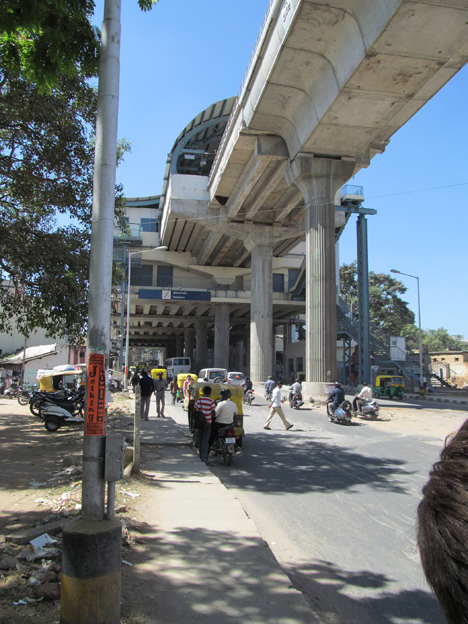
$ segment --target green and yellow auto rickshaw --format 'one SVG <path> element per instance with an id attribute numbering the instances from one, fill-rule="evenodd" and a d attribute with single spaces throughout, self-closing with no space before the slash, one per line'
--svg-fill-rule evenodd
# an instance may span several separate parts
<path id="1" fill-rule="evenodd" d="M 401 400 L 403 399 L 404 381 L 402 376 L 388 375 L 381 375 L 376 378 L 374 390 L 374 396 L 377 397 L 397 398 Z"/>

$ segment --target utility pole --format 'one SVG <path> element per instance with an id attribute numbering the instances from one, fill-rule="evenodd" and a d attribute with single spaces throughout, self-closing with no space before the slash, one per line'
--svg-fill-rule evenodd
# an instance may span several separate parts
<path id="1" fill-rule="evenodd" d="M 82 513 L 80 518 L 69 523 L 63 533 L 63 557 L 61 619 L 62 624 L 118 624 L 120 616 L 121 523 L 114 519 L 105 519 L 105 491 L 104 466 L 106 437 L 105 432 L 107 409 L 105 402 L 106 382 L 109 355 L 115 190 L 120 62 L 120 0 L 105 0 L 104 16 L 101 41 L 94 177 L 88 318 L 88 351 L 87 400 L 83 458 Z"/>

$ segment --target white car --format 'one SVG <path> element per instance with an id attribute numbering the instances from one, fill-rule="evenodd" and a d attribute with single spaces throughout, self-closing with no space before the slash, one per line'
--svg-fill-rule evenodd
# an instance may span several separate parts
<path id="1" fill-rule="evenodd" d="M 227 377 L 230 384 L 239 386 L 242 384 L 246 377 L 245 376 L 242 372 L 228 372 Z"/>

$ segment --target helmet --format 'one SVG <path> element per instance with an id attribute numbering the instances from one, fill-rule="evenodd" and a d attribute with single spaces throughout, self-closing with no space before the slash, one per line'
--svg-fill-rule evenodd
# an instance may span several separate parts
<path id="1" fill-rule="evenodd" d="M 336 386 L 334 387 L 341 388 L 341 383 L 337 381 L 333 384 Z"/>
<path id="2" fill-rule="evenodd" d="M 226 400 L 230 398 L 232 393 L 231 392 L 229 389 L 224 389 L 220 392 L 220 396 L 222 400 Z"/>

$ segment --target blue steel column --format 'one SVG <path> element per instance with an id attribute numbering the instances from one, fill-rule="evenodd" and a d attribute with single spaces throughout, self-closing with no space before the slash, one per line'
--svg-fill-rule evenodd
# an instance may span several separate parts
<path id="1" fill-rule="evenodd" d="M 359 321 L 359 383 L 371 383 L 370 354 L 370 333 L 369 310 L 368 257 L 367 221 L 364 215 L 359 215 L 357 222 L 357 237 L 358 259 L 357 265 L 358 277 L 358 299 Z"/>

